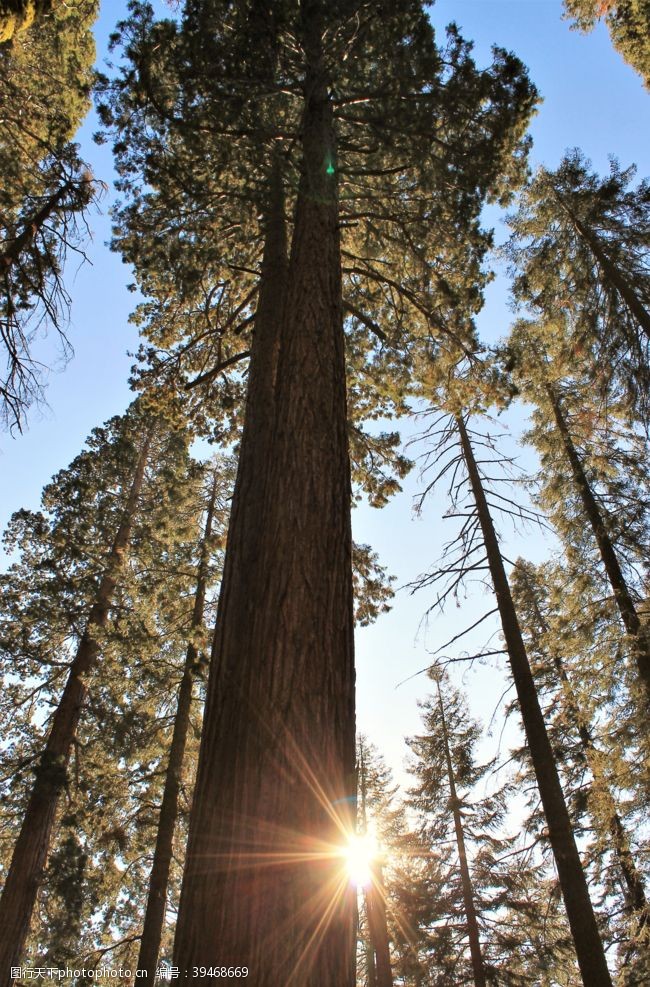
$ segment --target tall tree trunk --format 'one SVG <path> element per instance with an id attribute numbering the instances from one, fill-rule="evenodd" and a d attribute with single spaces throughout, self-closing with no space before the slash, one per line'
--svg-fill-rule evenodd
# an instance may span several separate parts
<path id="1" fill-rule="evenodd" d="M 94 631 L 107 626 L 110 607 L 120 574 L 124 566 L 138 503 L 142 488 L 151 439 L 148 435 L 142 444 L 123 516 L 107 558 L 104 572 L 58 706 L 53 718 L 52 724 L 17 840 L 0 902 L 0 986 L 7 987 L 14 982 L 9 970 L 17 965 L 22 955 L 38 890 L 47 859 L 59 796 L 66 783 L 67 766 L 80 715 L 88 692 L 88 678 L 96 664 L 100 648 Z"/>
<path id="2" fill-rule="evenodd" d="M 474 893 L 467 858 L 462 820 L 456 787 L 443 702 L 439 681 L 436 681 L 444 747 L 456 839 L 458 851 L 462 890 L 470 950 L 474 983 L 475 987 L 486 987 L 486 983 L 476 910 L 474 903 Z"/>
<path id="3" fill-rule="evenodd" d="M 650 640 L 647 629 L 642 625 L 625 579 L 603 517 L 584 470 L 581 460 L 573 442 L 558 396 L 551 384 L 546 383 L 545 388 L 565 453 L 569 463 L 575 487 L 594 535 L 608 580 L 612 588 L 614 596 L 623 624 L 633 643 L 633 652 L 639 676 L 646 693 L 646 700 L 650 705 Z"/>
<path id="4" fill-rule="evenodd" d="M 386 912 L 386 900 L 382 866 L 379 859 L 370 860 L 371 881 L 364 891 L 368 930 L 367 959 L 368 987 L 393 987 L 393 981 L 390 957 L 390 948 Z M 366 780 L 363 747 L 361 746 L 358 770 L 361 801 L 361 832 L 364 837 L 368 833 L 366 807 Z"/>
<path id="5" fill-rule="evenodd" d="M 154 985 L 166 908 L 174 835 L 178 813 L 178 801 L 192 700 L 194 672 L 199 656 L 196 645 L 191 641 L 188 646 L 178 696 L 176 712 L 159 818 L 155 848 L 149 884 L 149 890 L 138 959 L 138 972 L 146 984 Z M 208 505 L 196 587 L 190 633 L 196 632 L 203 624 L 210 555 L 210 543 L 218 486 L 218 474 L 215 468 L 210 500 Z"/>
<path id="6" fill-rule="evenodd" d="M 638 869 L 630 848 L 631 842 L 619 813 L 603 767 L 603 756 L 596 746 L 591 728 L 583 715 L 570 682 L 563 660 L 557 652 L 552 651 L 550 657 L 557 674 L 567 707 L 570 722 L 579 737 L 585 763 L 593 776 L 593 787 L 601 804 L 606 828 L 612 841 L 612 846 L 625 890 L 625 907 L 628 914 L 635 917 L 635 935 L 643 935 L 649 926 L 648 904 L 642 874 Z M 543 633 L 548 633 L 549 628 L 535 598 L 533 589 L 529 584 L 528 589 L 537 622 Z M 544 648 L 537 645 L 543 654 Z M 528 582 L 525 572 L 524 579 Z"/>
<path id="7" fill-rule="evenodd" d="M 386 909 L 385 887 L 383 877 L 383 869 L 379 860 L 375 860 L 370 863 L 371 877 L 371 884 L 366 890 L 366 907 L 369 929 L 369 933 L 375 960 L 375 981 L 376 987 L 393 987 L 393 980 L 390 957 L 390 949 L 387 922 Z"/>
<path id="8" fill-rule="evenodd" d="M 264 272 L 260 294 L 275 297 L 266 317 L 256 319 L 245 424 L 232 510 L 175 945 L 175 962 L 188 985 L 215 983 L 200 967 L 245 965 L 256 987 L 349 987 L 354 984 L 355 899 L 342 863 L 343 830 L 354 831 L 355 763 L 354 683 L 349 470 L 337 199 L 332 112 L 321 48 L 322 0 L 303 0 L 301 7 L 306 70 L 304 89 L 303 160 L 288 273 L 280 248 L 274 256 L 274 274 Z"/>
<path id="9" fill-rule="evenodd" d="M 498 542 L 481 479 L 463 418 L 457 415 L 456 419 L 463 455 L 466 465 L 484 542 L 524 728 L 549 832 L 549 838 L 555 859 L 559 880 L 583 982 L 586 987 L 613 987 L 571 824 L 521 632 Z"/>

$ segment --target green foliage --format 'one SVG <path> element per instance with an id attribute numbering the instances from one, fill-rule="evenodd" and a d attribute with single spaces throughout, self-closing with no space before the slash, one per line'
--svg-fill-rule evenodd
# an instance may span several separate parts
<path id="1" fill-rule="evenodd" d="M 134 315 L 149 342 L 141 352 L 137 377 L 144 385 L 155 375 L 191 402 L 195 419 L 209 431 L 210 419 L 241 415 L 241 377 L 229 382 L 221 368 L 246 366 L 238 359 L 249 351 L 264 238 L 269 179 L 273 163 L 280 163 L 288 217 L 292 216 L 300 177 L 299 140 L 303 98 L 302 61 L 295 56 L 301 30 L 297 3 L 276 4 L 265 16 L 249 4 L 186 3 L 181 21 L 156 21 L 150 4 L 136 2 L 116 35 L 126 57 L 120 78 L 103 80 L 100 114 L 116 138 L 114 145 L 124 203 L 116 215 L 116 245 L 135 267 L 138 283 L 147 299 Z M 506 199 L 525 174 L 525 127 L 537 97 L 518 60 L 498 50 L 491 67 L 481 72 L 472 61 L 470 45 L 451 28 L 444 45 L 437 46 L 428 19 L 418 3 L 406 1 L 380 8 L 356 1 L 330 8 L 325 29 L 325 48 L 337 134 L 336 173 L 339 188 L 351 419 L 360 427 L 362 420 L 400 414 L 410 385 L 410 348 L 421 345 L 439 354 L 475 347 L 470 317 L 478 310 L 484 279 L 480 266 L 491 237 L 479 228 L 478 218 L 484 198 Z"/>
<path id="2" fill-rule="evenodd" d="M 430 971 L 431 983 L 442 986 L 472 981 L 453 812 L 455 807 L 459 812 L 468 856 L 486 974 L 490 983 L 524 984 L 528 982 L 516 968 L 524 950 L 531 948 L 532 928 L 537 927 L 539 952 L 545 954 L 545 963 L 558 967 L 564 963 L 570 972 L 574 964 L 567 957 L 566 928 L 559 937 L 552 923 L 544 930 L 544 913 L 548 906 L 540 864 L 532 859 L 529 850 L 506 831 L 507 808 L 515 790 L 511 782 L 497 783 L 493 777 L 495 762 L 479 763 L 477 754 L 482 735 L 479 724 L 471 719 L 463 695 L 452 686 L 448 676 L 437 669 L 429 674 L 440 683 L 448 742 L 457 797 L 452 798 L 439 697 L 433 694 L 421 703 L 424 732 L 406 741 L 413 755 L 409 768 L 416 782 L 409 792 L 407 805 L 417 815 L 419 840 L 429 849 L 428 866 L 433 896 L 428 926 L 421 931 L 420 963 Z M 543 967 L 536 956 L 536 971 Z"/>
<path id="3" fill-rule="evenodd" d="M 599 19 L 605 17 L 613 45 L 621 55 L 643 78 L 646 88 L 650 88 L 650 5 L 647 0 L 564 0 L 566 16 L 573 20 L 573 26 L 583 31 L 592 30 Z"/>
<path id="4" fill-rule="evenodd" d="M 0 99 L 6 108 L 0 140 L 0 170 L 3 180 L 0 195 L 0 327 L 5 368 L 0 371 L 0 417 L 10 428 L 20 428 L 27 406 L 42 393 L 42 376 L 38 359 L 31 354 L 34 338 L 45 325 L 59 330 L 64 354 L 67 344 L 64 331 L 68 297 L 62 281 L 62 269 L 67 249 L 79 249 L 86 233 L 81 217 L 97 190 L 71 139 L 87 111 L 95 50 L 92 28 L 98 10 L 98 0 L 75 0 L 71 3 L 4 3 L 0 8 L 0 34 L 13 31 L 13 39 L 0 45 Z M 21 30 L 34 14 L 39 18 L 33 30 Z"/>
<path id="5" fill-rule="evenodd" d="M 28 954 L 39 966 L 67 958 L 95 960 L 122 937 L 132 944 L 142 919 L 159 800 L 173 718 L 173 706 L 190 636 L 205 469 L 189 461 L 186 434 L 169 432 L 158 422 L 127 559 L 116 588 L 107 627 L 100 634 L 100 658 L 89 682 L 89 696 L 78 727 L 70 763 L 62 767 L 65 780 L 58 835 L 51 854 Z M 0 862 L 5 867 L 52 715 L 88 617 L 124 505 L 144 434 L 155 422 L 137 403 L 125 414 L 93 432 L 84 451 L 44 489 L 41 512 L 19 511 L 11 520 L 5 543 L 17 558 L 0 582 L 0 669 L 3 685 L 0 717 L 3 727 L 2 773 L 3 812 L 0 821 Z M 232 465 L 223 463 L 223 490 L 218 503 L 209 580 L 214 583 L 223 551 Z M 207 628 L 194 629 L 191 636 L 201 655 L 207 647 Z M 193 715 L 193 744 L 197 746 L 199 709 Z M 191 757 L 186 776 L 189 786 L 192 774 Z"/>
<path id="6" fill-rule="evenodd" d="M 513 233 L 506 249 L 514 276 L 514 299 L 520 307 L 548 324 L 549 352 L 570 375 L 572 362 L 579 363 L 605 401 L 628 399 L 633 413 L 648 418 L 647 396 L 650 377 L 650 186 L 646 180 L 633 187 L 635 167 L 623 169 L 612 159 L 609 174 L 601 178 L 591 170 L 590 163 L 576 149 L 566 155 L 556 171 L 540 168 L 519 199 L 517 212 L 508 218 Z M 558 337 L 550 344 L 551 335 Z"/>

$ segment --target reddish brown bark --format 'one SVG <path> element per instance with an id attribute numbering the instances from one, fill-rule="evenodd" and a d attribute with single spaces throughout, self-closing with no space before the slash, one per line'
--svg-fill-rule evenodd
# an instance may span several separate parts
<path id="1" fill-rule="evenodd" d="M 93 631 L 107 625 L 111 603 L 126 556 L 132 528 L 143 483 L 150 442 L 148 436 L 142 445 L 122 519 L 106 561 L 106 566 L 65 686 L 55 714 L 17 840 L 0 902 L 0 986 L 9 987 L 14 982 L 9 970 L 18 964 L 23 952 L 39 887 L 48 855 L 59 795 L 65 786 L 68 762 L 80 715 L 88 693 L 88 678 L 97 662 L 99 646 Z"/>
<path id="2" fill-rule="evenodd" d="M 544 721 L 491 515 L 465 423 L 461 416 L 456 416 L 457 427 L 482 533 L 525 733 L 549 832 L 549 839 L 555 860 L 561 889 L 584 987 L 613 987 L 604 951 L 560 782 L 556 764 Z"/>
<path id="3" fill-rule="evenodd" d="M 451 756 L 443 701 L 439 682 L 437 681 L 438 702 L 441 719 L 442 733 L 453 817 L 458 853 L 464 907 L 466 918 L 474 983 L 475 987 L 486 987 L 486 982 L 473 889 L 466 852 L 464 831 Z"/>
<path id="4" fill-rule="evenodd" d="M 178 802 L 192 700 L 194 673 L 199 657 L 196 645 L 191 641 L 187 649 L 183 673 L 178 694 L 177 706 L 161 805 L 145 915 L 138 959 L 138 971 L 145 984 L 154 985 L 167 902 L 169 876 L 172 858 L 174 834 L 178 815 Z M 218 474 L 215 468 L 211 497 L 208 505 L 191 624 L 191 633 L 196 632 L 203 624 L 210 555 L 210 543 L 218 486 Z"/>
<path id="5" fill-rule="evenodd" d="M 349 461 L 347 447 L 345 376 L 336 180 L 325 168 L 334 158 L 332 111 L 320 48 L 320 3 L 305 2 L 302 20 L 306 64 L 302 176 L 298 191 L 292 248 L 287 272 L 279 223 L 269 224 L 268 235 L 276 245 L 266 256 L 252 351 L 246 417 L 228 539 L 175 946 L 175 961 L 189 985 L 215 983 L 200 967 L 246 966 L 256 987 L 351 987 L 354 983 L 354 898 L 336 850 L 344 845 L 340 821 L 352 831 L 355 753 Z"/>

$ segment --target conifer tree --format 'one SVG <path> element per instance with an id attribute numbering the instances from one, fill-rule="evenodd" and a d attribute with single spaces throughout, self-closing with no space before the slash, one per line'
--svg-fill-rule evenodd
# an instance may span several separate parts
<path id="1" fill-rule="evenodd" d="M 647 508 L 643 491 L 637 500 L 632 487 L 618 489 L 618 495 L 604 502 L 594 482 L 604 471 L 595 472 L 596 457 L 588 455 L 592 448 L 598 449 L 597 414 L 588 415 L 589 388 L 575 363 L 571 376 L 565 375 L 566 362 L 562 356 L 555 361 L 545 342 L 553 335 L 561 340 L 562 323 L 534 323 L 521 320 L 513 327 L 508 348 L 511 366 L 516 368 L 516 381 L 527 398 L 536 405 L 530 438 L 538 449 L 545 467 L 553 463 L 556 471 L 547 471 L 543 490 L 560 532 L 564 531 L 568 543 L 576 521 L 569 518 L 567 485 L 558 490 L 552 480 L 559 470 L 568 471 L 571 490 L 579 506 L 582 525 L 586 521 L 591 532 L 605 578 L 609 584 L 623 625 L 630 641 L 630 650 L 638 678 L 638 699 L 642 710 L 650 698 L 650 646 L 647 629 L 639 612 L 638 595 L 625 565 L 639 550 L 642 558 L 647 544 Z M 578 422 L 586 426 L 583 448 L 579 448 L 575 432 Z M 644 460 L 631 455 L 625 459 L 629 469 L 638 471 Z M 640 528 L 641 539 L 631 554 L 628 550 L 631 535 Z M 610 453 L 618 451 L 609 439 L 610 454 L 605 461 L 606 472 L 610 472 L 614 461 Z M 605 418 L 605 435 L 611 436 L 609 413 Z M 619 527 L 628 530 L 619 538 L 614 539 Z M 628 429 L 628 444 L 635 441 L 634 433 Z"/>
<path id="2" fill-rule="evenodd" d="M 382 864 L 377 851 L 374 855 L 369 852 L 369 878 L 363 888 L 363 896 L 366 925 L 365 959 L 367 987 L 393 987 L 393 983 L 386 911 L 386 895 Z M 357 825 L 362 840 L 371 838 L 368 830 L 366 754 L 364 738 L 358 738 L 357 745 L 358 760 L 357 765 L 359 792 L 359 805 Z"/>
<path id="3" fill-rule="evenodd" d="M 633 187 L 635 167 L 623 169 L 612 159 L 608 176 L 599 177 L 578 149 L 566 154 L 556 171 L 540 168 L 521 196 L 517 212 L 508 218 L 513 233 L 505 251 L 513 263 L 514 282 L 513 289 L 516 301 L 549 323 L 561 322 L 565 362 L 577 361 L 590 370 L 592 384 L 609 402 L 627 394 L 633 407 L 647 422 L 650 342 L 650 283 L 648 261 L 650 246 L 650 189 L 646 180 Z"/>
<path id="4" fill-rule="evenodd" d="M 166 442 L 172 456 L 184 455 L 185 441 L 180 435 L 167 440 L 163 432 L 156 436 L 155 423 L 135 407 L 90 438 L 90 450 L 81 454 L 67 471 L 62 471 L 44 493 L 45 514 L 18 513 L 12 528 L 23 550 L 22 560 L 3 578 L 6 611 L 16 616 L 2 642 L 14 662 L 7 687 L 19 702 L 26 685 L 13 680 L 20 667 L 57 668 L 60 684 L 55 689 L 54 710 L 40 751 L 28 758 L 36 773 L 9 866 L 0 903 L 2 926 L 3 983 L 9 983 L 9 970 L 22 955 L 38 887 L 43 874 L 53 830 L 58 800 L 66 785 L 71 751 L 115 598 L 128 571 L 127 562 L 133 538 L 142 538 L 141 499 L 149 483 L 146 466 L 155 448 L 153 475 L 177 475 L 179 467 L 173 468 L 163 454 Z M 26 597 L 19 578 L 36 563 L 41 578 L 29 584 Z M 149 508 L 150 519 L 164 532 L 160 511 L 168 505 L 159 488 L 160 509 Z"/>
<path id="5" fill-rule="evenodd" d="M 0 5 L 0 35 L 6 38 L 0 45 L 0 97 L 7 108 L 0 140 L 0 173 L 3 179 L 0 197 L 0 336 L 4 366 L 0 372 L 0 416 L 7 427 L 20 429 L 28 405 L 42 394 L 42 374 L 40 362 L 31 352 L 38 329 L 53 327 L 58 332 L 65 354 L 69 349 L 65 334 L 65 318 L 69 300 L 63 280 L 63 268 L 67 252 L 80 250 L 86 234 L 83 214 L 97 193 L 97 185 L 71 140 L 88 109 L 95 48 L 92 30 L 98 7 L 98 0 L 74 0 L 70 3 L 18 2 Z M 30 30 L 20 30 L 35 14 L 39 22 Z"/>
<path id="6" fill-rule="evenodd" d="M 446 457 L 437 478 L 451 470 L 465 469 L 465 477 L 455 489 L 455 504 L 464 489 L 468 490 L 469 508 L 461 533 L 453 544 L 459 545 L 460 561 L 421 579 L 420 584 L 425 585 L 438 581 L 442 576 L 449 575 L 451 584 L 438 599 L 442 602 L 470 573 L 485 570 L 490 574 L 528 748 L 543 806 L 565 906 L 584 984 L 611 985 L 611 980 L 588 888 L 526 651 L 484 484 L 471 442 L 466 415 L 458 409 L 442 424 L 436 448 L 439 455 L 450 448 L 454 450 L 452 458 Z M 461 400 L 465 385 L 462 380 L 457 390 L 452 389 L 446 399 L 451 402 Z M 512 512 L 512 502 L 499 493 L 500 510 Z"/>
<path id="7" fill-rule="evenodd" d="M 189 183 L 165 213 L 173 229 L 180 229 L 178 204 L 192 203 L 210 227 L 234 232 L 212 252 L 213 271 L 226 271 L 220 283 L 230 286 L 239 267 L 238 244 L 261 214 L 253 268 L 255 303 L 245 422 L 230 527 L 175 949 L 176 962 L 192 983 L 204 983 L 217 946 L 226 968 L 247 962 L 260 985 L 350 983 L 353 976 L 352 898 L 342 885 L 340 849 L 352 821 L 344 808 L 353 789 L 354 740 L 348 466 L 342 273 L 354 290 L 355 318 L 373 332 L 381 309 L 412 312 L 428 337 L 437 323 L 436 314 L 420 305 L 414 289 L 419 277 L 443 283 L 441 263 L 426 260 L 402 281 L 403 253 L 396 238 L 405 229 L 432 229 L 432 215 L 420 190 L 437 188 L 432 210 L 458 220 L 475 235 L 466 240 L 476 257 L 478 205 L 486 193 L 502 194 L 501 171 L 521 174 L 520 137 L 534 97 L 517 61 L 501 52 L 489 72 L 476 72 L 463 41 L 452 34 L 446 70 L 421 6 L 411 1 L 379 9 L 355 2 L 333 6 L 307 0 L 299 4 L 187 4 L 179 31 L 172 23 L 153 25 L 148 5 L 138 4 L 125 28 L 130 64 L 110 114 L 128 127 L 117 154 L 129 195 L 144 173 L 149 187 L 138 215 L 144 221 L 178 190 L 189 161 L 207 162 L 219 181 Z M 341 255 L 343 211 L 338 194 L 339 175 L 352 192 L 349 219 L 362 221 L 366 243 L 352 230 L 349 260 Z M 224 321 L 253 314 L 249 290 L 236 287 Z M 382 211 L 386 203 L 403 201 L 409 187 L 413 221 Z M 461 235 L 440 245 L 437 257 L 463 253 Z M 195 230 L 170 242 L 192 257 Z M 395 272 L 387 276 L 371 258 L 389 253 Z M 134 224 L 124 239 L 128 257 L 141 227 Z M 294 854 L 313 850 L 317 861 L 300 867 Z M 284 861 L 271 868 L 259 864 L 270 851 Z M 135 260 L 142 277 L 162 267 Z M 146 236 L 138 249 L 141 259 L 156 247 Z M 378 204 L 365 219 L 368 190 Z M 452 190 L 447 181 L 459 153 Z"/>
<path id="8" fill-rule="evenodd" d="M 419 758 L 419 770 L 427 775 L 421 778 L 422 787 L 412 793 L 419 798 L 439 796 L 443 785 L 440 769 L 446 774 L 446 786 L 449 792 L 448 805 L 453 820 L 468 945 L 471 959 L 471 974 L 475 987 L 485 987 L 486 980 L 473 887 L 467 857 L 462 809 L 463 799 L 459 796 L 457 787 L 457 774 L 452 759 L 451 744 L 440 681 L 436 678 L 436 695 L 429 704 L 423 716 L 428 733 L 427 741 L 423 738 L 414 738 L 407 742 Z M 460 785 L 473 784 L 476 778 L 464 777 L 469 769 L 469 749 L 467 745 L 460 755 L 463 761 L 463 777 L 458 779 Z M 439 741 L 437 754 L 443 755 L 441 762 L 434 756 L 431 741 L 437 735 Z M 453 742 L 457 752 L 461 747 L 461 738 L 454 735 Z M 433 705 L 436 701 L 438 706 L 434 710 Z"/>
<path id="9" fill-rule="evenodd" d="M 212 466 L 211 489 L 207 506 L 204 532 L 199 554 L 199 562 L 188 646 L 178 696 L 156 836 L 147 903 L 139 949 L 138 968 L 148 983 L 154 983 L 167 904 L 167 894 L 174 836 L 178 812 L 178 802 L 192 701 L 194 679 L 200 666 L 200 653 L 197 639 L 203 626 L 213 544 L 216 532 L 221 528 L 221 537 L 225 533 L 226 501 L 231 484 L 230 472 L 221 461 Z"/>
<path id="10" fill-rule="evenodd" d="M 573 19 L 573 26 L 584 31 L 592 30 L 599 19 L 605 17 L 613 45 L 622 56 L 642 77 L 646 88 L 650 88 L 650 11 L 646 0 L 564 0 L 566 15 Z"/>
<path id="11" fill-rule="evenodd" d="M 609 751 L 603 749 L 574 689 L 562 650 L 575 630 L 565 607 L 572 594 L 567 593 L 567 566 L 563 567 L 563 588 L 556 591 L 551 566 L 537 568 L 519 559 L 512 576 L 513 594 L 526 639 L 527 649 L 533 663 L 538 686 L 555 694 L 554 726 L 565 735 L 553 738 L 555 750 L 561 753 L 562 774 L 573 789 L 584 790 L 584 767 L 588 768 L 592 778 L 587 797 L 587 805 L 597 837 L 597 850 L 602 855 L 612 853 L 615 875 L 607 881 L 606 892 L 611 895 L 623 888 L 623 905 L 628 927 L 623 933 L 627 940 L 624 952 L 640 948 L 642 954 L 647 936 L 648 908 L 644 877 L 634 855 L 633 844 L 615 797 Z M 596 672 L 593 660 L 580 671 L 591 678 L 589 693 L 594 708 L 600 700 L 594 684 Z M 583 598 L 579 620 L 583 626 L 587 623 Z M 572 759 L 578 774 L 578 778 L 568 778 Z M 568 745 L 577 737 L 579 743 L 577 751 L 571 752 Z M 599 714 L 601 737 L 603 714 L 602 705 Z M 557 612 L 560 599 L 566 605 Z M 561 701 L 557 699 L 559 689 Z"/>

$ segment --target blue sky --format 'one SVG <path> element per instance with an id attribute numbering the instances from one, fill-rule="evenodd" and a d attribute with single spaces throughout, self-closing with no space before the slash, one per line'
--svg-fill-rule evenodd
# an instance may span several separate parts
<path id="1" fill-rule="evenodd" d="M 567 147 L 579 146 L 599 171 L 605 170 L 611 153 L 625 166 L 636 161 L 640 176 L 650 175 L 650 99 L 637 76 L 613 50 L 604 25 L 588 36 L 573 31 L 563 19 L 560 0 L 438 0 L 430 12 L 437 29 L 454 19 L 464 36 L 474 40 L 477 62 L 487 64 L 493 43 L 512 50 L 527 64 L 544 100 L 531 128 L 534 141 L 532 163 L 555 167 Z M 106 247 L 111 228 L 106 212 L 113 193 L 109 191 L 102 204 L 103 213 L 90 216 L 94 239 L 88 250 L 90 264 L 72 266 L 67 278 L 73 301 L 70 335 L 76 355 L 65 371 L 50 374 L 47 409 L 32 411 L 27 432 L 15 438 L 0 434 L 0 528 L 15 509 L 38 506 L 42 486 L 77 454 L 91 428 L 124 409 L 131 397 L 126 380 L 132 360 L 126 355 L 137 348 L 137 337 L 127 318 L 136 300 L 126 289 L 130 272 Z M 396 689 L 396 684 L 429 663 L 428 654 L 491 605 L 476 595 L 461 609 L 451 607 L 444 618 L 432 618 L 425 629 L 420 620 L 430 601 L 423 592 L 413 597 L 400 592 L 391 614 L 357 636 L 359 726 L 383 749 L 396 769 L 403 759 L 402 737 L 419 729 L 416 701 L 427 693 L 424 676 Z M 419 519 L 412 518 L 412 499 L 419 488 L 415 472 L 391 505 L 380 512 L 363 506 L 354 511 L 355 538 L 371 544 L 402 585 L 433 564 L 451 531 L 440 519 L 440 502 L 429 505 Z M 490 286 L 479 324 L 483 338 L 491 341 L 506 333 L 512 316 L 507 306 L 507 283 L 500 277 Z M 494 669 L 474 669 L 464 674 L 473 709 L 487 721 L 506 680 Z M 98 178 L 112 182 L 110 150 L 92 145 L 91 135 L 97 124 L 91 118 L 77 137 Z M 98 33 L 100 53 L 124 4 L 104 0 Z M 537 534 L 511 537 L 509 553 L 539 556 L 545 549 Z M 520 413 L 510 422 L 515 438 L 523 417 Z M 497 225 L 497 240 L 504 237 L 493 209 L 488 221 Z M 50 351 L 49 343 L 41 342 L 43 356 Z"/>

